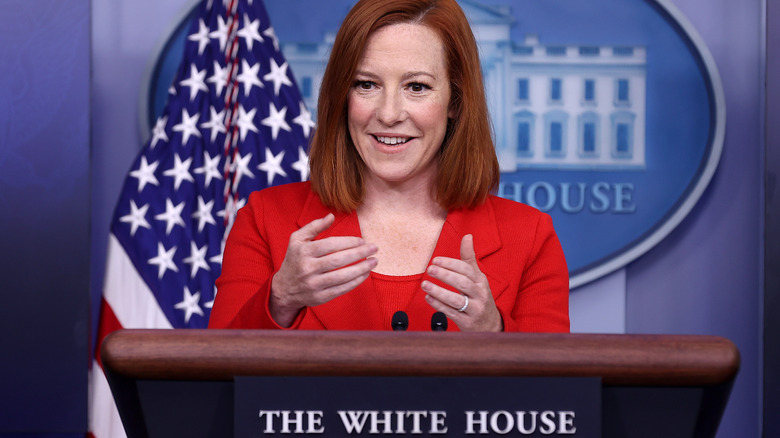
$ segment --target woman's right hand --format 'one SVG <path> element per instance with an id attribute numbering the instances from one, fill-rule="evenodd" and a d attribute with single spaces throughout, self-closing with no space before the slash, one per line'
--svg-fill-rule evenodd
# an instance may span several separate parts
<path id="1" fill-rule="evenodd" d="M 347 236 L 334 236 L 315 241 L 316 236 L 330 227 L 336 219 L 332 213 L 322 218 L 314 220 L 291 234 L 286 254 L 278 272 L 274 275 L 271 285 L 270 309 L 271 315 L 280 326 L 289 328 L 301 309 L 325 303 L 352 290 L 368 278 L 370 272 L 377 264 L 377 260 L 371 256 L 377 252 L 376 245 L 365 242 L 361 237 Z"/>

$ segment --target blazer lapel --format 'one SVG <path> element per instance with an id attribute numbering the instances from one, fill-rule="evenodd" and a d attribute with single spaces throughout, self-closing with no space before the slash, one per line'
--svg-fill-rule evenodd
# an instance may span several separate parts
<path id="1" fill-rule="evenodd" d="M 488 279 L 494 299 L 498 297 L 506 290 L 508 283 L 492 265 L 484 263 L 486 258 L 500 249 L 502 245 L 495 216 L 490 198 L 485 203 L 474 209 L 462 209 L 451 211 L 447 217 L 431 259 L 440 256 L 460 259 L 460 246 L 463 235 L 472 234 L 478 266 Z M 424 295 L 422 291 L 416 295 L 410 306 L 410 314 L 433 315 L 433 310 L 424 299 Z M 423 278 L 451 290 L 449 286 L 435 280 L 426 273 Z"/>

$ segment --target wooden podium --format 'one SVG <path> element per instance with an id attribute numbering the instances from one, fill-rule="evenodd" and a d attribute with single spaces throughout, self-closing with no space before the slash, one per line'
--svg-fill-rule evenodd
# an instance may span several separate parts
<path id="1" fill-rule="evenodd" d="M 129 437 L 233 437 L 233 380 L 235 376 L 481 376 L 600 377 L 602 382 L 602 436 L 619 438 L 636 437 L 714 437 L 739 367 L 739 352 L 731 341 L 721 337 L 685 335 L 627 335 L 411 332 L 326 332 L 243 330 L 120 330 L 109 335 L 103 343 L 101 354 L 105 372 Z"/>

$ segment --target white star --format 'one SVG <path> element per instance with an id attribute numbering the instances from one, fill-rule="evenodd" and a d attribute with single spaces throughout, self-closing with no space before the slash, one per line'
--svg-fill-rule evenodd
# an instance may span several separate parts
<path id="1" fill-rule="evenodd" d="M 308 179 L 309 171 L 309 159 L 306 153 L 303 148 L 299 146 L 298 151 L 298 161 L 292 163 L 291 167 L 295 170 L 299 172 L 301 176 L 301 180 L 304 181 Z"/>
<path id="2" fill-rule="evenodd" d="M 272 101 L 269 105 L 269 109 L 270 115 L 266 118 L 262 120 L 262 124 L 271 128 L 272 130 L 272 139 L 276 140 L 280 129 L 290 132 L 291 130 L 285 119 L 287 107 L 283 107 L 281 111 L 277 110 Z"/>
<path id="3" fill-rule="evenodd" d="M 266 147 L 265 152 L 265 161 L 258 166 L 258 169 L 267 172 L 267 184 L 268 186 L 272 185 L 273 179 L 277 174 L 283 177 L 288 176 L 281 166 L 281 162 L 285 153 L 283 149 L 278 155 L 274 156 L 270 150 Z"/>
<path id="4" fill-rule="evenodd" d="M 198 196 L 198 211 L 194 212 L 192 215 L 193 218 L 199 220 L 198 231 L 202 232 L 206 224 L 216 225 L 216 222 L 212 214 L 212 210 L 214 205 L 214 200 L 210 200 L 207 204 L 202 197 L 203 196 Z"/>
<path id="5" fill-rule="evenodd" d="M 162 278 L 164 274 L 167 270 L 171 270 L 178 273 L 178 269 L 173 261 L 173 257 L 176 251 L 177 247 L 175 246 L 169 250 L 165 250 L 164 245 L 160 242 L 158 242 L 158 255 L 148 260 L 148 264 L 158 265 L 158 278 Z"/>
<path id="6" fill-rule="evenodd" d="M 221 67 L 217 61 L 213 62 L 214 67 L 213 71 L 214 71 L 213 75 L 208 78 L 207 82 L 215 84 L 216 92 L 217 96 L 221 96 L 223 88 L 227 84 L 228 80 L 227 75 L 228 71 L 227 67 Z"/>
<path id="7" fill-rule="evenodd" d="M 207 151 L 204 151 L 204 162 L 203 166 L 195 169 L 194 172 L 197 174 L 205 174 L 205 187 L 209 187 L 212 178 L 222 179 L 222 175 L 219 169 L 219 163 L 221 159 L 221 155 L 217 155 L 211 159 Z"/>
<path id="8" fill-rule="evenodd" d="M 238 119 L 236 123 L 240 131 L 240 137 L 241 141 L 244 141 L 249 130 L 258 133 L 258 129 L 255 125 L 253 120 L 255 116 L 257 109 L 255 108 L 248 112 L 247 113 L 242 105 L 240 105 Z"/>
<path id="9" fill-rule="evenodd" d="M 276 51 L 279 51 L 279 42 L 274 29 L 273 27 L 270 27 L 264 31 L 263 34 L 271 39 L 273 42 L 274 47 Z"/>
<path id="10" fill-rule="evenodd" d="M 259 76 L 260 63 L 250 66 L 248 62 L 242 59 L 241 73 L 237 77 L 237 81 L 243 84 L 244 94 L 246 96 L 250 94 L 252 86 L 255 85 L 261 88 L 264 88 L 264 84 L 260 81 Z"/>
<path id="11" fill-rule="evenodd" d="M 275 95 L 279 96 L 278 95 L 282 85 L 292 86 L 292 83 L 287 76 L 287 71 L 288 65 L 285 61 L 280 67 L 273 58 L 271 61 L 271 71 L 263 77 L 263 80 L 268 81 L 273 81 L 274 85 L 274 89 Z"/>
<path id="12" fill-rule="evenodd" d="M 246 203 L 246 199 L 241 199 L 236 203 L 233 197 L 229 197 L 224 210 L 219 211 L 217 215 L 223 218 L 228 222 L 223 236 L 228 236 L 232 227 L 237 211 L 241 209 Z M 225 241 L 223 239 L 222 246 L 222 252 L 218 259 L 218 263 L 222 264 L 222 255 L 224 252 Z M 209 260 L 213 262 L 217 262 L 217 257 L 215 256 Z"/>
<path id="13" fill-rule="evenodd" d="M 200 297 L 200 293 L 199 291 L 194 294 L 193 295 L 185 285 L 184 290 L 183 300 L 175 305 L 174 308 L 185 311 L 185 324 L 188 324 L 193 314 L 197 314 L 201 316 L 205 316 L 203 311 L 198 304 Z"/>
<path id="14" fill-rule="evenodd" d="M 139 208 L 135 204 L 134 200 L 130 200 L 131 213 L 127 215 L 120 218 L 120 221 L 125 223 L 129 222 L 131 225 L 131 238 L 140 226 L 148 229 L 152 229 L 150 225 L 146 219 L 145 216 L 149 208 L 149 203 Z"/>
<path id="15" fill-rule="evenodd" d="M 188 171 L 193 159 L 191 156 L 182 162 L 178 154 L 174 155 L 175 162 L 172 168 L 163 172 L 163 175 L 175 178 L 174 189 L 178 190 L 182 182 L 186 180 L 194 183 L 194 179 Z"/>
<path id="16" fill-rule="evenodd" d="M 199 71 L 193 63 L 190 67 L 190 78 L 183 80 L 178 83 L 183 87 L 189 87 L 190 91 L 190 101 L 194 100 L 200 90 L 208 93 L 208 88 L 205 83 L 206 70 Z"/>
<path id="17" fill-rule="evenodd" d="M 175 207 L 170 199 L 166 199 L 166 210 L 165 212 L 154 216 L 155 219 L 162 221 L 166 221 L 166 235 L 170 234 L 171 230 L 177 225 L 184 227 L 185 224 L 181 217 L 181 213 L 185 205 L 185 201 L 183 201 Z"/>
<path id="18" fill-rule="evenodd" d="M 183 138 L 182 145 L 185 145 L 192 134 L 198 137 L 202 137 L 197 127 L 197 123 L 200 116 L 198 112 L 194 116 L 190 116 L 186 109 L 182 109 L 182 122 L 173 126 L 172 130 L 176 132 L 182 132 Z"/>
<path id="19" fill-rule="evenodd" d="M 207 263 L 205 259 L 206 254 L 208 246 L 204 244 L 203 248 L 198 248 L 196 242 L 190 241 L 191 249 L 191 253 L 190 257 L 183 259 L 184 263 L 191 264 L 191 278 L 194 278 L 200 268 L 210 272 L 210 268 Z"/>
<path id="20" fill-rule="evenodd" d="M 244 17 L 244 24 L 243 28 L 237 31 L 238 36 L 245 39 L 246 44 L 250 51 L 253 50 L 253 43 L 255 40 L 259 42 L 263 42 L 264 41 L 262 37 L 259 33 L 260 20 L 250 21 L 249 17 L 245 13 Z"/>
<path id="21" fill-rule="evenodd" d="M 222 264 L 223 254 L 221 251 L 220 253 L 210 258 L 209 260 L 211 263 Z"/>
<path id="22" fill-rule="evenodd" d="M 222 16 L 218 16 L 218 29 L 209 33 L 210 38 L 219 38 L 220 50 L 224 53 L 228 36 L 228 28 L 226 23 Z"/>
<path id="23" fill-rule="evenodd" d="M 199 19 L 199 29 L 197 33 L 192 34 L 188 36 L 188 40 L 198 42 L 199 46 L 198 50 L 198 54 L 201 55 L 206 47 L 210 42 L 209 35 L 209 27 L 205 25 L 204 21 L 201 19 Z"/>
<path id="24" fill-rule="evenodd" d="M 303 102 L 299 102 L 300 114 L 293 119 L 293 123 L 299 124 L 304 132 L 304 136 L 308 138 L 312 129 L 316 126 L 312 119 L 311 114 L 307 109 Z"/>
<path id="25" fill-rule="evenodd" d="M 213 308 L 213 305 L 216 298 L 217 290 L 216 286 L 214 286 L 214 296 L 212 300 L 208 302 L 204 303 L 204 307 L 209 308 L 209 309 Z"/>
<path id="26" fill-rule="evenodd" d="M 154 174 L 160 162 L 155 162 L 149 165 L 145 156 L 142 156 L 140 164 L 138 169 L 130 172 L 129 175 L 138 179 L 138 192 L 141 192 L 147 183 L 159 186 L 159 183 Z"/>
<path id="27" fill-rule="evenodd" d="M 242 177 L 245 175 L 251 178 L 254 178 L 254 174 L 249 169 L 249 162 L 252 157 L 252 152 L 243 157 L 239 154 L 235 162 L 233 163 L 232 168 L 235 174 L 234 187 L 238 187 L 238 185 Z"/>
<path id="28" fill-rule="evenodd" d="M 169 140 L 165 129 L 167 122 L 168 116 L 163 116 L 157 119 L 155 126 L 152 131 L 153 136 L 150 142 L 150 148 L 154 149 L 158 141 L 162 140 L 162 141 L 166 142 Z"/>
<path id="29" fill-rule="evenodd" d="M 211 137 L 210 137 L 212 144 L 220 133 L 226 133 L 226 129 L 224 125 L 224 120 L 225 110 L 219 112 L 212 106 L 210 109 L 210 117 L 209 121 L 205 122 L 200 125 L 201 128 L 209 129 L 211 133 Z"/>

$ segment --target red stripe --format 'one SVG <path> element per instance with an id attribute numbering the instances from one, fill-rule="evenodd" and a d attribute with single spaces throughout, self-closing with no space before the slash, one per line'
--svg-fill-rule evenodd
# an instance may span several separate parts
<path id="1" fill-rule="evenodd" d="M 99 321 L 97 342 L 95 352 L 95 357 L 102 370 L 102 361 L 100 355 L 100 348 L 105 337 L 112 332 L 123 328 L 112 309 L 105 299 L 104 297 L 101 301 L 100 323 Z"/>

